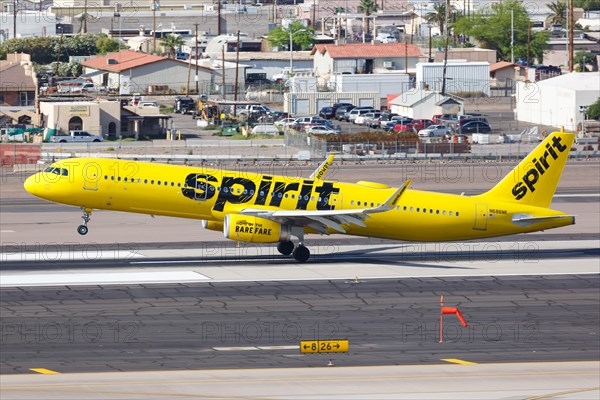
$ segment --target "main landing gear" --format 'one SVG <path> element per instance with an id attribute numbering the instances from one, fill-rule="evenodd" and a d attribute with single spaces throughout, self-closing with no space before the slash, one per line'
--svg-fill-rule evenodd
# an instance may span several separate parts
<path id="1" fill-rule="evenodd" d="M 307 247 L 303 245 L 303 233 L 304 232 L 300 231 L 293 234 L 299 238 L 299 244 L 295 247 L 293 242 L 289 240 L 279 242 L 277 246 L 277 250 L 283 255 L 291 255 L 299 262 L 305 262 L 309 259 L 310 255 L 310 251 Z"/>
<path id="2" fill-rule="evenodd" d="M 77 232 L 81 235 L 85 235 L 88 233 L 88 229 L 87 224 L 91 218 L 91 214 L 92 210 L 87 208 L 83 209 L 82 208 L 83 212 L 82 219 L 85 220 L 83 224 L 78 226 L 77 228 Z"/>

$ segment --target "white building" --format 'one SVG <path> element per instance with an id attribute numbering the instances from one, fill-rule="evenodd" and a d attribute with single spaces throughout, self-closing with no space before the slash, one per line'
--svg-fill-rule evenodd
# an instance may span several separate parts
<path id="1" fill-rule="evenodd" d="M 337 74 L 332 76 L 328 84 L 329 89 L 336 92 L 370 92 L 375 91 L 380 93 L 380 97 L 385 98 L 389 94 L 400 94 L 410 89 L 410 75 L 403 73 L 387 73 L 383 74 Z"/>
<path id="2" fill-rule="evenodd" d="M 585 73 L 571 73 L 533 83 L 517 82 L 516 103 L 516 118 L 521 121 L 558 127 L 562 126 L 567 130 L 574 131 L 583 120 L 584 116 L 578 107 L 591 105 L 598 99 L 600 86 L 600 74 L 596 72 L 589 72 Z"/>
<path id="3" fill-rule="evenodd" d="M 47 10 L 41 11 L 32 11 L 20 9 L 16 16 L 16 37 L 21 38 L 35 36 L 52 36 L 56 35 L 56 27 L 57 19 L 56 15 Z M 14 33 L 15 17 L 10 7 L 8 12 L 0 12 L 0 43 L 14 37 Z M 12 0 L 10 3 L 6 2 L 2 3 L 3 6 L 8 6 L 13 4 Z"/>
<path id="4" fill-rule="evenodd" d="M 490 96 L 490 64 L 487 62 L 466 62 L 453 60 L 448 62 L 446 68 L 446 92 L 460 95 L 469 94 L 482 94 L 486 96 Z M 423 89 L 441 91 L 443 84 L 443 75 L 444 63 L 439 63 L 421 63 L 417 64 L 416 77 L 416 86 Z"/>
<path id="5" fill-rule="evenodd" d="M 413 89 L 391 100 L 388 104 L 388 106 L 392 113 L 395 113 L 415 119 L 429 119 L 436 114 L 462 114 L 464 109 L 463 101 L 453 96 L 443 96 L 438 92 L 429 90 Z"/>

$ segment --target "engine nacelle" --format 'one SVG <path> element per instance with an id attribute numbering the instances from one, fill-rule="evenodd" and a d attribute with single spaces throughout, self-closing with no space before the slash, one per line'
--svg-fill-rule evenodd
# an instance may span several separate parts
<path id="1" fill-rule="evenodd" d="M 224 230 L 224 226 L 223 222 L 211 221 L 206 220 L 202 220 L 202 226 L 204 229 L 222 232 Z"/>
<path id="2" fill-rule="evenodd" d="M 245 242 L 266 243 L 273 243 L 283 241 L 289 241 L 291 237 L 291 227 L 259 217 L 236 214 L 227 214 L 224 219 L 224 236 L 228 239 Z"/>

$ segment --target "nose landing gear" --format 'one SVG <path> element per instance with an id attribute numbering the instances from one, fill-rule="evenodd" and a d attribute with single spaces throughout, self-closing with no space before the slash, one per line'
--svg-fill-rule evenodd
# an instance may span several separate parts
<path id="1" fill-rule="evenodd" d="M 83 209 L 82 208 L 83 212 L 82 219 L 85 220 L 83 224 L 78 226 L 77 228 L 77 232 L 81 235 L 85 235 L 88 233 L 88 229 L 87 224 L 91 218 L 91 214 L 92 210 L 87 208 Z"/>

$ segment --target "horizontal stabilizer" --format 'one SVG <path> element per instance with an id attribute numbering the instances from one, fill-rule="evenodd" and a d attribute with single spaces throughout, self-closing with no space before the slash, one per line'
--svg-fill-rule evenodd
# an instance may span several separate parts
<path id="1" fill-rule="evenodd" d="M 569 215 L 544 216 L 533 216 L 526 214 L 516 214 L 512 216 L 512 221 L 515 225 L 522 226 L 528 226 L 533 224 L 548 221 L 550 220 L 569 219 L 573 220 L 571 224 L 575 224 L 575 216 Z"/>

